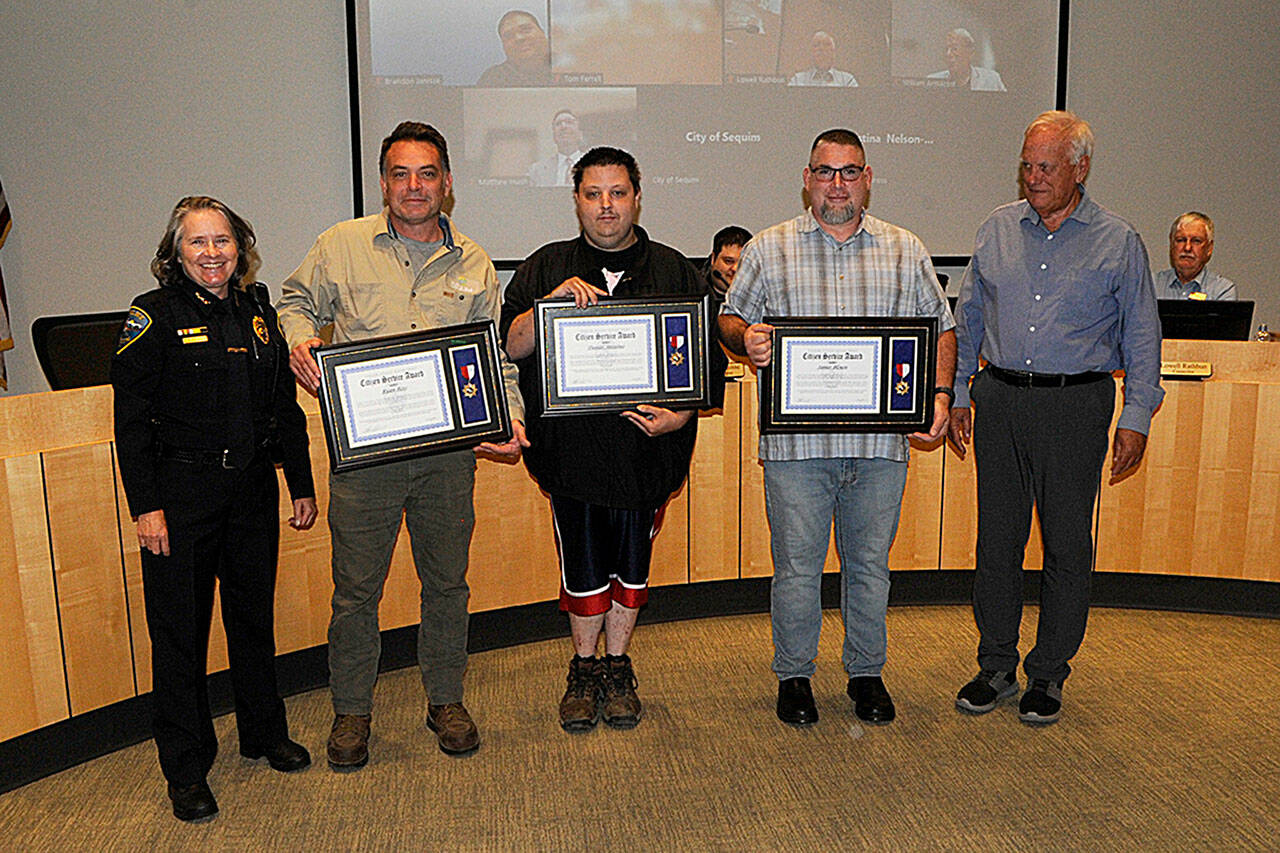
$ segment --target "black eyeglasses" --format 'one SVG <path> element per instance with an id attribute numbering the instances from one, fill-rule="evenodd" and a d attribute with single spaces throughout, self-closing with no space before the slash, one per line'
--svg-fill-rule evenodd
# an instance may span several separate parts
<path id="1" fill-rule="evenodd" d="M 828 183 L 834 180 L 835 174 L 839 174 L 844 182 L 852 182 L 857 180 L 865 169 L 865 165 L 858 165 L 851 164 L 838 167 L 832 167 L 824 165 L 809 168 L 811 174 L 818 182 Z"/>

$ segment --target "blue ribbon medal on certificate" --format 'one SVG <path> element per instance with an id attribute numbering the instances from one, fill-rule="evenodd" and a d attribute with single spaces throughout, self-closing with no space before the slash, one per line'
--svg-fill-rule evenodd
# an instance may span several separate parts
<path id="1" fill-rule="evenodd" d="M 687 389 L 692 388 L 692 378 L 690 372 L 689 316 L 685 314 L 670 314 L 662 316 L 663 321 L 666 356 L 665 360 L 666 384 L 668 390 Z"/>
<path id="2" fill-rule="evenodd" d="M 916 339 L 893 338 L 891 342 L 892 386 L 889 401 L 889 411 L 911 411 L 914 407 L 916 376 L 917 343 Z"/>
<path id="3" fill-rule="evenodd" d="M 467 425 L 485 422 L 489 419 L 486 401 L 486 396 L 478 385 L 480 373 L 478 364 L 479 354 L 476 346 L 466 346 L 449 351 L 453 362 L 459 391 L 459 400 L 462 422 Z"/>

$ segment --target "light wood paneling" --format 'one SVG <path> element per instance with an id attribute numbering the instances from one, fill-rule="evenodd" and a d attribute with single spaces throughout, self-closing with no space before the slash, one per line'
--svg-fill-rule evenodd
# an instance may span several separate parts
<path id="1" fill-rule="evenodd" d="M 1262 343 L 1251 341 L 1165 340 L 1162 347 L 1162 360 L 1167 361 L 1184 361 L 1211 362 L 1214 371 L 1211 382 L 1275 382 L 1280 380 L 1280 342 Z M 1166 392 L 1170 388 L 1183 383 L 1165 381 Z"/>
<path id="2" fill-rule="evenodd" d="M 970 445 L 965 459 L 961 461 L 952 449 L 947 447 L 943 464 L 941 568 L 949 570 L 973 570 L 976 558 L 977 508 L 976 475 L 972 445 Z M 1040 569 L 1043 564 L 1043 552 L 1041 534 L 1037 514 L 1033 509 L 1029 538 L 1025 551 L 1023 565 L 1025 569 Z"/>
<path id="3" fill-rule="evenodd" d="M 663 523 L 653 544 L 649 582 L 651 587 L 689 583 L 689 542 L 690 514 L 689 484 L 687 480 L 667 503 Z"/>
<path id="4" fill-rule="evenodd" d="M 889 554 L 889 565 L 892 570 L 924 570 L 937 569 L 939 564 L 939 542 L 942 512 L 942 486 L 943 456 L 948 452 L 941 441 L 929 446 L 913 442 L 910 451 L 908 474 L 903 496 L 897 533 Z"/>
<path id="5" fill-rule="evenodd" d="M 71 709 L 76 715 L 135 695 L 131 639 L 128 627 L 111 449 L 106 443 L 63 449 L 44 454 L 48 516 Z"/>
<path id="6" fill-rule="evenodd" d="M 0 741 L 65 718 L 69 715 L 52 569 L 44 507 L 44 493 L 39 454 L 5 458 L 0 466 L 0 709 Z"/>
<path id="7" fill-rule="evenodd" d="M 67 447 L 106 442 L 112 440 L 112 392 L 110 386 L 97 386 L 89 388 L 6 397 L 0 407 L 0 456 L 20 456 Z"/>
<path id="8" fill-rule="evenodd" d="M 1136 474 L 1113 486 L 1104 486 L 1099 513 L 1098 570 L 1272 580 L 1280 580 L 1280 570 L 1273 557 L 1280 538 L 1276 524 L 1280 483 L 1280 442 L 1272 428 L 1280 414 L 1280 384 L 1213 380 L 1205 382 L 1167 382 L 1165 400 L 1152 423 L 1146 459 Z M 1269 352 L 1273 347 L 1260 345 L 1245 352 Z"/>
<path id="9" fill-rule="evenodd" d="M 740 382 L 731 381 L 726 384 L 723 412 L 717 414 L 700 416 L 698 438 L 691 464 L 689 485 L 690 527 L 690 581 L 739 578 L 740 484 L 740 401 L 742 386 Z"/>
<path id="10" fill-rule="evenodd" d="M 522 461 L 513 465 L 481 460 L 478 464 L 475 494 L 476 526 L 470 550 L 468 577 L 471 588 L 470 609 L 474 612 L 558 598 L 559 572 L 549 501 L 529 475 Z"/>
<path id="11" fill-rule="evenodd" d="M 770 535 L 765 507 L 763 467 L 759 460 L 758 451 L 759 429 L 758 385 L 752 372 L 740 379 L 740 416 L 739 420 L 740 440 L 739 451 L 741 479 L 740 494 L 741 517 L 740 540 L 740 577 L 772 577 L 773 569 L 770 547 Z"/>
<path id="12" fill-rule="evenodd" d="M 137 693 L 145 693 L 151 690 L 151 651 L 145 611 L 145 600 L 142 581 L 140 549 L 136 533 L 136 526 L 129 513 L 122 482 L 119 476 L 118 464 L 113 460 L 118 527 L 123 560 L 124 582 Z"/>

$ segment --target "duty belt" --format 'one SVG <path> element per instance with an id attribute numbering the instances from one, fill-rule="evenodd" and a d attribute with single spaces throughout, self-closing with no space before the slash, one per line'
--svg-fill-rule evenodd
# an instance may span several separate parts
<path id="1" fill-rule="evenodd" d="M 181 448 L 166 444 L 162 444 L 158 454 L 161 459 L 189 464 L 211 467 L 221 467 L 227 469 L 234 469 L 239 467 L 245 467 L 258 457 L 266 443 L 265 439 L 255 450 L 254 455 L 242 466 L 238 466 L 231 464 L 229 459 L 231 452 L 230 448 L 217 450 L 209 449 L 197 449 Z"/>
<path id="2" fill-rule="evenodd" d="M 1096 382 L 1112 377 L 1110 373 L 1102 372 L 1086 372 L 1074 374 L 1057 374 L 1037 373 L 1004 369 L 989 364 L 986 368 L 994 378 L 1008 385 L 1024 388 L 1037 387 L 1049 387 L 1058 388 Z"/>

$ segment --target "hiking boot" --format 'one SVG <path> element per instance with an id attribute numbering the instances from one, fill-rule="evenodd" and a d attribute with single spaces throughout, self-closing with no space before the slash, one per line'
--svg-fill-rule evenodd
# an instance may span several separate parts
<path id="1" fill-rule="evenodd" d="M 428 708 L 426 724 L 437 736 L 439 747 L 444 753 L 455 756 L 469 753 L 477 749 L 479 745 L 478 728 L 461 702 L 440 705 L 428 704 Z"/>
<path id="2" fill-rule="evenodd" d="M 559 704 L 560 726 L 569 733 L 580 733 L 592 730 L 599 719 L 603 687 L 601 682 L 603 670 L 602 662 L 594 656 L 587 658 L 576 655 L 570 662 L 566 690 Z"/>
<path id="3" fill-rule="evenodd" d="M 370 732 L 371 715 L 352 715 L 336 714 L 327 745 L 327 757 L 332 770 L 353 770 L 364 766 L 368 760 L 368 743 Z"/>
<path id="4" fill-rule="evenodd" d="M 642 706 L 635 689 L 638 685 L 629 656 L 625 655 L 607 655 L 602 664 L 602 677 L 604 694 L 602 705 L 602 715 L 605 723 L 614 729 L 630 729 L 638 725 L 642 712 Z"/>

